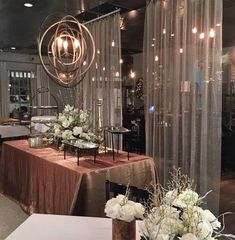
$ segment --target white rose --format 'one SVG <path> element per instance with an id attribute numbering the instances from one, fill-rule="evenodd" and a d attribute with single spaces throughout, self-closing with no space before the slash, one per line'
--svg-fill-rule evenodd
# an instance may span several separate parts
<path id="1" fill-rule="evenodd" d="M 134 207 L 135 211 L 135 218 L 142 219 L 144 218 L 145 209 L 143 205 L 139 203 L 135 203 Z"/>
<path id="2" fill-rule="evenodd" d="M 195 235 L 191 233 L 186 233 L 188 234 L 184 234 L 181 239 L 182 240 L 198 240 L 198 239 Z"/>
<path id="3" fill-rule="evenodd" d="M 199 223 L 197 229 L 198 227 L 198 237 L 201 239 L 205 239 L 212 236 L 213 232 L 213 230 L 211 224 L 207 221 L 203 221 Z"/>
<path id="4" fill-rule="evenodd" d="M 126 204 L 122 206 L 121 205 L 120 212 L 120 220 L 122 220 L 126 222 L 130 222 L 134 220 L 135 218 L 135 210 L 132 205 L 127 203 L 128 204 Z"/>
<path id="5" fill-rule="evenodd" d="M 77 127 L 77 126 L 73 128 L 73 133 L 76 137 L 77 136 L 81 134 L 83 132 L 82 127 Z"/>
<path id="6" fill-rule="evenodd" d="M 177 196 L 178 195 L 177 190 L 172 190 L 174 191 L 168 191 L 165 196 L 163 200 L 165 204 L 170 205 L 172 205 L 173 201 L 176 200 Z"/>
<path id="7" fill-rule="evenodd" d="M 208 210 L 204 210 L 203 213 L 203 218 L 210 222 L 211 225 L 213 229 L 219 229 L 221 228 L 221 224 L 218 220 L 214 215 L 213 213 L 212 213 Z"/>

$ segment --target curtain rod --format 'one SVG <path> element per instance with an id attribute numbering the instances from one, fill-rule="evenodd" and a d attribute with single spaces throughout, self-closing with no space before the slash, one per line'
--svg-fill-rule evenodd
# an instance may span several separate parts
<path id="1" fill-rule="evenodd" d="M 103 15 L 101 16 L 91 20 L 84 23 L 84 25 L 86 25 L 101 19 L 116 13 L 120 12 L 120 9 L 118 9 L 116 10 L 111 12 Z"/>

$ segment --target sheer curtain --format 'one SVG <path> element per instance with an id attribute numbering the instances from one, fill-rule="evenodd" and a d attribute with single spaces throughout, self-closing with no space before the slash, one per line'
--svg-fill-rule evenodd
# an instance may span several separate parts
<path id="1" fill-rule="evenodd" d="M 7 66 L 6 62 L 0 62 L 0 118 L 8 118 L 9 116 L 9 90 L 8 92 L 9 86 L 9 79 L 6 64 Z"/>
<path id="2" fill-rule="evenodd" d="M 154 157 L 160 181 L 165 185 L 173 166 L 180 167 L 196 182 L 199 192 L 203 195 L 210 190 L 214 190 L 208 197 L 208 205 L 214 212 L 218 211 L 221 150 L 221 84 L 222 22 L 222 0 L 153 0 L 147 5 L 145 24 L 144 51 L 144 62 L 146 90 L 145 94 L 146 106 L 146 125 L 147 153 Z"/>
<path id="3" fill-rule="evenodd" d="M 120 13 L 116 13 L 102 19 L 86 24 L 94 39 L 96 47 L 96 55 L 92 65 L 82 82 L 79 86 L 77 91 L 78 99 L 77 103 L 81 108 L 88 109 L 92 112 L 93 125 L 94 129 L 97 125 L 98 117 L 98 103 L 101 102 L 101 120 L 103 126 L 112 125 L 122 125 L 122 95 L 121 68 L 120 64 L 121 54 L 120 29 Z"/>

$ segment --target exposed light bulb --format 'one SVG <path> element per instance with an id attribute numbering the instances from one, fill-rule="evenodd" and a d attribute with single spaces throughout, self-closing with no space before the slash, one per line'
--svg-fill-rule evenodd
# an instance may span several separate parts
<path id="1" fill-rule="evenodd" d="M 180 48 L 180 53 L 183 53 L 183 48 Z"/>
<path id="2" fill-rule="evenodd" d="M 155 56 L 155 61 L 158 61 L 159 59 L 159 57 L 157 56 Z"/>
<path id="3" fill-rule="evenodd" d="M 74 43 L 75 48 L 78 48 L 80 45 L 79 41 L 76 39 L 75 38 Z"/>
<path id="4" fill-rule="evenodd" d="M 212 28 L 211 27 L 209 34 L 210 37 L 213 38 L 215 37 L 215 30 Z"/>
<path id="5" fill-rule="evenodd" d="M 156 45 L 153 44 L 150 46 L 154 47 Z"/>
<path id="6" fill-rule="evenodd" d="M 192 30 L 192 33 L 195 34 L 197 33 L 197 28 L 195 26 Z"/>
<path id="7" fill-rule="evenodd" d="M 103 71 L 105 71 L 105 67 L 103 67 Z"/>
<path id="8" fill-rule="evenodd" d="M 95 63 L 96 67 L 96 69 L 98 69 L 98 65 L 96 61 L 96 65 Z"/>
<path id="9" fill-rule="evenodd" d="M 93 76 L 92 79 L 93 83 L 95 80 L 95 78 Z"/>
<path id="10" fill-rule="evenodd" d="M 16 47 L 12 46 L 11 49 L 12 50 L 16 50 Z"/>
<path id="11" fill-rule="evenodd" d="M 118 77 L 119 77 L 119 72 L 116 72 L 115 76 Z"/>
<path id="12" fill-rule="evenodd" d="M 205 37 L 205 33 L 201 32 L 203 33 L 200 33 L 199 37 L 200 39 L 204 39 Z"/>
<path id="13" fill-rule="evenodd" d="M 122 58 L 121 60 L 120 58 L 120 64 L 124 63 L 123 62 Z"/>
<path id="14" fill-rule="evenodd" d="M 100 54 L 100 50 L 98 48 L 97 53 L 98 54 Z"/>
<path id="15" fill-rule="evenodd" d="M 115 45 L 114 39 L 112 42 L 112 47 L 116 46 Z"/>
<path id="16" fill-rule="evenodd" d="M 63 40 L 60 38 L 58 38 L 57 41 L 58 47 L 61 48 L 63 43 Z"/>
<path id="17" fill-rule="evenodd" d="M 216 26 L 218 26 L 218 27 L 222 25 L 219 23 L 217 23 Z"/>
<path id="18" fill-rule="evenodd" d="M 163 34 L 166 34 L 166 29 L 164 27 L 163 32 Z"/>
<path id="19" fill-rule="evenodd" d="M 66 51 L 68 48 L 68 41 L 65 40 L 63 43 L 63 46 Z"/>
<path id="20" fill-rule="evenodd" d="M 83 63 L 84 66 L 87 64 L 85 60 Z"/>
<path id="21" fill-rule="evenodd" d="M 173 32 L 171 35 L 173 38 L 175 36 Z"/>

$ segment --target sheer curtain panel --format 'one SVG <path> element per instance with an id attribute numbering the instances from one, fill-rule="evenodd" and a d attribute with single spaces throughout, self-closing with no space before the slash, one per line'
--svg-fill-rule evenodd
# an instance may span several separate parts
<path id="1" fill-rule="evenodd" d="M 208 205 L 215 213 L 218 209 L 219 199 L 220 165 L 221 157 L 221 63 L 222 41 L 222 0 L 153 0 L 147 5 L 145 24 L 144 51 L 145 86 L 146 114 L 146 125 L 147 153 L 154 157 L 160 180 L 165 185 L 169 177 L 169 171 L 178 166 L 194 180 L 201 195 L 205 194 L 210 190 L 214 190 L 208 197 Z"/>
<path id="2" fill-rule="evenodd" d="M 120 27 L 120 13 L 116 13 L 102 19 L 86 24 L 94 39 L 96 47 L 96 55 L 93 63 L 87 74 L 78 88 L 78 105 L 82 108 L 92 110 L 93 128 L 97 127 L 99 109 L 97 104 L 101 103 L 101 121 L 103 126 L 118 125 L 122 125 L 122 95 L 121 68 L 120 64 L 121 54 Z"/>

